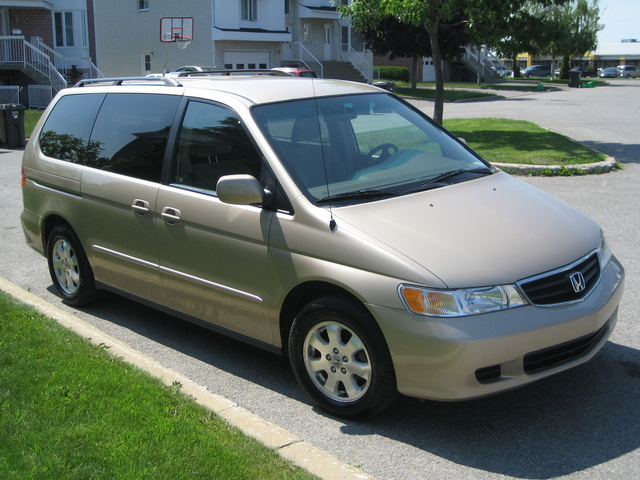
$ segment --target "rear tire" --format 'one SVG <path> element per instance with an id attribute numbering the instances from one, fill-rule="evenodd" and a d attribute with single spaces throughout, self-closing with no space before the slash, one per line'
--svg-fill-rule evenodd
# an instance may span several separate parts
<path id="1" fill-rule="evenodd" d="M 309 304 L 300 311 L 291 327 L 289 339 L 289 352 L 291 365 L 298 382 L 315 403 L 327 412 L 340 417 L 356 419 L 374 415 L 389 407 L 396 399 L 398 395 L 392 360 L 382 334 L 377 324 L 363 305 L 338 297 L 324 297 Z"/>
<path id="2" fill-rule="evenodd" d="M 47 243 L 47 256 L 50 275 L 56 290 L 65 303 L 76 306 L 82 306 L 91 303 L 95 298 L 97 294 L 93 272 L 79 240 L 74 231 L 68 225 L 59 225 L 54 228 L 49 236 Z"/>

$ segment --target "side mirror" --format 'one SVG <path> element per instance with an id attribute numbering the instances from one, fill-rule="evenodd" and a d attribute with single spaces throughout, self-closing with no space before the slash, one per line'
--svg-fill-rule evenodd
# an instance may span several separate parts
<path id="1" fill-rule="evenodd" d="M 239 205 L 243 205 L 264 204 L 270 193 L 264 190 L 262 186 L 255 177 L 245 174 L 235 174 L 221 177 L 217 182 L 216 193 L 219 199 L 225 203 Z"/>

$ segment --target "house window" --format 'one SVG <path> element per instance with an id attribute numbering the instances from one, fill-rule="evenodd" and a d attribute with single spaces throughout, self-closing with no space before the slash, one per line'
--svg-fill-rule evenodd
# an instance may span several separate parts
<path id="1" fill-rule="evenodd" d="M 349 50 L 349 27 L 345 26 L 341 27 L 341 50 L 345 52 Z"/>
<path id="2" fill-rule="evenodd" d="M 81 18 L 82 26 L 81 24 L 82 32 L 82 46 L 86 48 L 87 47 L 89 47 L 89 43 L 88 24 L 87 12 L 83 11 L 82 13 L 81 11 Z"/>
<path id="3" fill-rule="evenodd" d="M 75 45 L 74 39 L 73 22 L 73 16 L 72 12 L 54 12 L 55 43 L 56 47 L 71 47 Z"/>
<path id="4" fill-rule="evenodd" d="M 307 23 L 304 23 L 302 27 L 302 36 L 304 40 L 304 41 L 309 42 L 312 40 L 311 35 L 311 24 Z"/>
<path id="5" fill-rule="evenodd" d="M 151 73 L 152 63 L 152 56 L 151 52 L 142 52 L 141 57 L 142 74 L 145 75 Z"/>
<path id="6" fill-rule="evenodd" d="M 137 0 L 137 2 L 138 8 L 137 6 L 138 11 L 144 11 L 149 10 L 149 0 Z"/>
<path id="7" fill-rule="evenodd" d="M 241 16 L 242 20 L 246 20 L 255 21 L 257 20 L 257 0 L 241 0 Z"/>
<path id="8" fill-rule="evenodd" d="M 290 0 L 284 0 L 284 13 L 286 14 L 290 14 Z"/>

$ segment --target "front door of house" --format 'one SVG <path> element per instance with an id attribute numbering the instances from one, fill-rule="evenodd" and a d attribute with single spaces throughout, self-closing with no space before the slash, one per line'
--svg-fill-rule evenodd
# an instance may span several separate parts
<path id="1" fill-rule="evenodd" d="M 324 27 L 324 60 L 333 60 L 333 25 L 329 24 L 325 24 Z"/>

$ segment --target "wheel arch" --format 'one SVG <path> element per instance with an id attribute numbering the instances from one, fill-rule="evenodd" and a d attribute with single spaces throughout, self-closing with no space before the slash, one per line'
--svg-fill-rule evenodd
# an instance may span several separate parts
<path id="1" fill-rule="evenodd" d="M 337 285 L 322 281 L 310 281 L 298 285 L 288 293 L 281 307 L 279 320 L 280 330 L 280 337 L 283 356 L 288 357 L 288 338 L 291 327 L 296 316 L 306 305 L 313 301 L 326 296 L 334 296 L 344 298 L 360 305 L 366 310 L 368 310 L 361 300 L 345 289 Z"/>
<path id="2" fill-rule="evenodd" d="M 53 214 L 46 217 L 43 221 L 41 230 L 42 244 L 46 253 L 48 240 L 53 229 L 60 225 L 66 225 L 77 234 L 77 233 L 70 223 L 63 217 L 57 214 Z"/>

